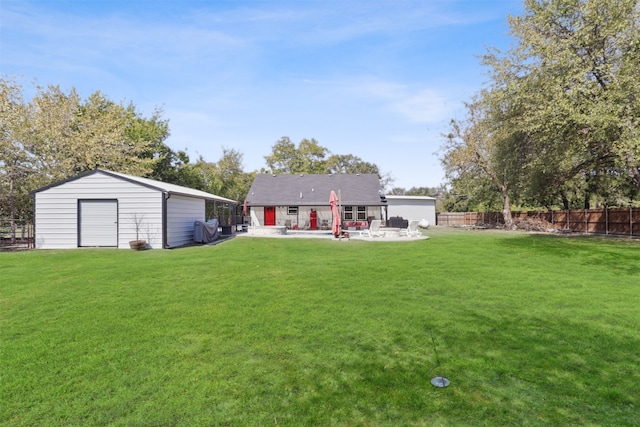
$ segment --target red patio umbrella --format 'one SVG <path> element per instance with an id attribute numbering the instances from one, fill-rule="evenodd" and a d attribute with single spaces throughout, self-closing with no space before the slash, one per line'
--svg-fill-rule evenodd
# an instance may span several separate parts
<path id="1" fill-rule="evenodd" d="M 335 237 L 339 237 L 341 232 L 341 216 L 339 211 L 338 202 L 338 197 L 333 189 L 330 194 L 330 199 L 329 199 L 331 210 L 333 215 L 333 219 L 332 230 Z"/>

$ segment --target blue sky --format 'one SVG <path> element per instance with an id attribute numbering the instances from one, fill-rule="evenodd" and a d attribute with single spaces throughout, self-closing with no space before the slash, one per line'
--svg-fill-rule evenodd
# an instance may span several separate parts
<path id="1" fill-rule="evenodd" d="M 507 16 L 523 13 L 521 0 L 357 0 L 237 1 L 143 0 L 28 1 L 1 0 L 0 5 L 0 75 L 19 76 L 26 88 L 34 78 L 41 84 L 58 84 L 65 90 L 75 87 L 84 99 L 98 89 L 116 102 L 133 102 L 147 117 L 159 106 L 170 123 L 171 136 L 166 143 L 175 149 L 186 149 L 193 161 L 200 155 L 213 163 L 221 158 L 222 146 L 243 152 L 246 172 L 266 167 L 264 159 L 276 141 L 287 135 L 295 144 L 304 138 L 314 138 L 334 154 L 352 154 L 376 165 L 395 179 L 394 187 L 438 186 L 445 178 L 437 155 L 450 120 L 464 116 L 463 103 L 483 87 L 488 77 L 478 58 L 489 47 L 507 49 L 512 42 L 508 34 Z"/>

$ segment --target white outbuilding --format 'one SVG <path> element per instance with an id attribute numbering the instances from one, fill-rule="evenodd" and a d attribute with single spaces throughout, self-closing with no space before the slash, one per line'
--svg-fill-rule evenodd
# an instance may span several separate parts
<path id="1" fill-rule="evenodd" d="M 436 224 L 436 200 L 434 197 L 422 196 L 388 195 L 386 195 L 388 213 L 388 217 L 402 217 L 406 220 L 419 220 L 426 219 L 431 226 Z"/>
<path id="2" fill-rule="evenodd" d="M 192 243 L 194 235 L 194 222 L 205 221 L 205 202 L 210 201 L 231 206 L 238 205 L 235 201 L 194 189 L 110 171 L 97 169 L 47 186 L 31 192 L 35 201 L 35 247 L 42 249 L 62 249 L 84 247 L 106 247 L 129 248 L 129 240 L 146 240 L 149 248 L 173 248 Z"/>

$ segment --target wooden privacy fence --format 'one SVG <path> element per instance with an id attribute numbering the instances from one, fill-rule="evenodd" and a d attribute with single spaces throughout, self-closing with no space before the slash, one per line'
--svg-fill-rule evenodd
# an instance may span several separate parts
<path id="1" fill-rule="evenodd" d="M 512 212 L 514 221 L 525 221 L 553 229 L 596 234 L 611 234 L 635 236 L 640 236 L 640 209 L 628 208 L 617 208 L 576 210 L 524 211 Z M 436 224 L 446 226 L 476 226 L 504 224 L 503 213 L 495 212 L 446 212 L 436 214 Z"/>

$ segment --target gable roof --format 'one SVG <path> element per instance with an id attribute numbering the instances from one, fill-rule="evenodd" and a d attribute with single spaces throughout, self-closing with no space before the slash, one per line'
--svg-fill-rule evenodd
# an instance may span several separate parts
<path id="1" fill-rule="evenodd" d="M 329 206 L 329 197 L 332 190 L 339 196 L 341 205 L 380 206 L 387 204 L 382 195 L 379 179 L 376 174 L 302 174 L 298 175 L 292 174 L 257 174 L 246 198 L 248 206 Z"/>
<path id="2" fill-rule="evenodd" d="M 111 171 L 99 169 L 95 169 L 49 185 L 29 192 L 33 194 L 74 181 L 81 178 L 96 174 L 103 174 L 120 179 L 152 189 L 170 194 L 180 195 L 199 198 L 207 200 L 216 201 L 238 205 L 237 201 L 229 199 L 199 190 L 159 181 Z"/>
<path id="3" fill-rule="evenodd" d="M 387 200 L 394 200 L 403 201 L 401 200 L 410 201 L 410 200 L 417 201 L 435 201 L 436 199 L 435 197 L 427 196 L 417 196 L 397 195 L 386 195 Z"/>

